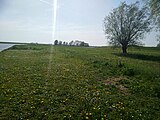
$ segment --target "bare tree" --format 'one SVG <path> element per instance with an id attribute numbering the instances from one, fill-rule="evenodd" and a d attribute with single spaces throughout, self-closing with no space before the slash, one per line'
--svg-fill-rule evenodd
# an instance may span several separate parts
<path id="1" fill-rule="evenodd" d="M 146 7 L 140 8 L 139 7 L 139 3 L 137 2 L 133 4 L 127 5 L 124 1 L 120 6 L 114 9 L 113 10 L 109 15 L 105 17 L 104 22 L 104 29 L 106 36 L 110 41 L 108 42 L 112 45 L 121 45 L 123 53 L 127 53 L 127 49 L 128 45 L 136 45 L 140 43 L 140 39 L 143 38 L 144 34 L 144 33 L 149 32 L 151 28 L 150 25 L 150 21 L 148 13 Z"/>

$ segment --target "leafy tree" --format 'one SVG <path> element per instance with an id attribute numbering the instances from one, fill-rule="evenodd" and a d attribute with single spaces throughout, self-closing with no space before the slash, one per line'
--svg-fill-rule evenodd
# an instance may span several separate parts
<path id="1" fill-rule="evenodd" d="M 153 18 L 154 22 L 157 26 L 157 27 L 160 31 L 160 0 L 142 0 L 145 1 L 146 4 L 150 11 L 151 17 Z"/>
<path id="2" fill-rule="evenodd" d="M 72 40 L 70 43 L 69 41 L 69 45 L 72 46 L 74 42 Z"/>
<path id="3" fill-rule="evenodd" d="M 143 0 L 145 3 L 146 7 L 150 8 L 149 9 L 151 19 L 152 18 L 154 26 L 155 24 L 156 26 L 156 31 L 158 32 L 157 39 L 158 43 L 160 39 L 160 0 Z"/>
<path id="4" fill-rule="evenodd" d="M 159 39 L 157 39 L 158 42 L 157 47 L 160 47 L 160 35 L 159 37 L 158 35 Z"/>
<path id="5" fill-rule="evenodd" d="M 66 42 L 63 42 L 64 47 L 66 44 Z"/>
<path id="6" fill-rule="evenodd" d="M 85 47 L 89 47 L 89 44 L 87 43 L 84 44 Z"/>
<path id="7" fill-rule="evenodd" d="M 62 45 L 62 41 L 59 41 L 59 45 Z"/>
<path id="8" fill-rule="evenodd" d="M 85 44 L 86 43 L 82 42 L 81 41 L 80 46 L 84 46 Z"/>
<path id="9" fill-rule="evenodd" d="M 150 21 L 148 13 L 146 7 L 140 8 L 139 7 L 139 3 L 137 2 L 133 4 L 127 5 L 124 1 L 120 6 L 114 9 L 113 10 L 109 15 L 105 17 L 104 22 L 104 29 L 106 36 L 110 41 L 109 43 L 112 45 L 116 45 L 117 46 L 121 45 L 123 53 L 127 53 L 127 49 L 128 45 L 135 45 L 140 44 L 140 43 L 139 39 L 143 38 L 144 34 L 144 33 L 149 32 L 151 28 L 150 25 Z"/>
<path id="10" fill-rule="evenodd" d="M 58 40 L 55 40 L 54 43 L 54 45 L 58 45 Z"/>
<path id="11" fill-rule="evenodd" d="M 66 42 L 66 46 L 68 46 L 68 42 Z"/>

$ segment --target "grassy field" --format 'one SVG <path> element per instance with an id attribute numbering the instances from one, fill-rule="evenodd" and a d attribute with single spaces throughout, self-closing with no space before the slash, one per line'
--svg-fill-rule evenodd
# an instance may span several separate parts
<path id="1" fill-rule="evenodd" d="M 109 47 L 93 48 L 72 47 L 62 46 L 55 46 L 51 48 L 49 45 L 38 45 L 30 44 L 28 45 L 22 45 L 14 46 L 7 50 L 0 52 L 0 119 L 3 120 L 13 119 L 18 120 L 22 119 L 27 120 L 59 120 L 63 119 L 70 120 L 79 120 L 83 119 L 102 120 L 160 120 L 160 48 L 155 48 L 131 47 L 128 50 L 129 54 L 124 56 L 125 55 L 120 54 L 121 49 L 117 48 L 114 49 Z"/>

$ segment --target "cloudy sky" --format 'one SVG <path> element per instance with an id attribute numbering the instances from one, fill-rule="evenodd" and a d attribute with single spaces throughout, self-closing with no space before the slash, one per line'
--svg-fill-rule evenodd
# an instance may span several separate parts
<path id="1" fill-rule="evenodd" d="M 55 33 L 55 37 L 53 39 L 53 18 L 54 14 L 53 10 L 54 6 L 54 0 L 0 0 L 0 41 L 13 42 L 23 42 L 52 43 L 56 39 L 63 41 L 67 41 L 68 42 L 72 40 L 82 40 L 89 43 L 91 45 L 95 45 L 102 46 L 107 45 L 107 40 L 105 37 L 103 30 L 103 20 L 105 16 L 109 14 L 113 8 L 117 7 L 123 0 L 58 0 L 57 7 L 57 13 Z M 150 34 L 148 34 L 143 42 L 147 46 L 154 46 L 157 44 L 155 36 L 155 32 Z M 124 0 L 128 3 L 132 3 L 137 0 Z"/>

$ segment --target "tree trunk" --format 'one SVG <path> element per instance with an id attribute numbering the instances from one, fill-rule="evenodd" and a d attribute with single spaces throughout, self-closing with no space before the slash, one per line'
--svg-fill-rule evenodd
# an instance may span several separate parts
<path id="1" fill-rule="evenodd" d="M 122 45 L 122 50 L 123 54 L 127 54 L 127 46 L 126 45 Z"/>

